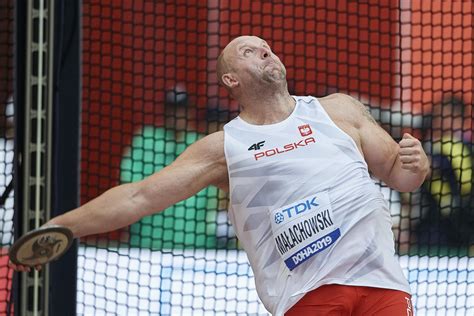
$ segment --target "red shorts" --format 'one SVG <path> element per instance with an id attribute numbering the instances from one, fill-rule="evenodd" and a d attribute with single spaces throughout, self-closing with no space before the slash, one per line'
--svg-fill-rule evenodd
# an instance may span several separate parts
<path id="1" fill-rule="evenodd" d="M 322 315 L 326 316 L 343 316 L 347 315 L 358 316 L 368 316 L 372 315 L 389 316 L 413 316 L 413 309 L 410 295 L 402 291 L 370 287 L 356 286 L 332 285 L 325 285 L 308 293 L 289 310 L 285 315 L 290 316 L 298 316 L 303 315 L 308 316 L 313 315 L 318 316 Z"/>

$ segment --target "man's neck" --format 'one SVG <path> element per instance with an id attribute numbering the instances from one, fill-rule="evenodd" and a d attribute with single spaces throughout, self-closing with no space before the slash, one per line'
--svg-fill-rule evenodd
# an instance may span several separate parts
<path id="1" fill-rule="evenodd" d="M 241 107 L 240 117 L 248 123 L 258 125 L 264 125 L 277 123 L 286 119 L 293 111 L 296 103 L 293 97 L 292 98 L 286 90 L 285 93 L 278 94 L 274 94 L 270 96 L 257 96 L 250 98 L 247 100 L 242 100 Z"/>

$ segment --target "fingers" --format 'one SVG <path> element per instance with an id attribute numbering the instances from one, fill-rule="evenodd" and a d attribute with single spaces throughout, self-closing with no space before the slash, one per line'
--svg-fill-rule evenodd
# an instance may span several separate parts
<path id="1" fill-rule="evenodd" d="M 402 163 L 403 164 L 417 163 L 420 159 L 421 158 L 417 155 L 400 155 L 400 160 Z"/>
<path id="2" fill-rule="evenodd" d="M 402 163 L 401 168 L 404 169 L 412 171 L 415 171 L 419 169 L 418 165 L 414 163 Z"/>
<path id="3" fill-rule="evenodd" d="M 401 168 L 415 172 L 417 172 L 425 167 L 427 159 L 421 144 L 419 140 L 408 133 L 404 133 L 402 140 L 399 142 L 399 159 L 401 163 Z"/>
<path id="4" fill-rule="evenodd" d="M 418 147 L 417 143 L 412 146 L 404 147 L 400 141 L 399 154 L 399 155 L 404 156 L 413 155 L 417 155 L 421 154 L 422 150 L 421 145 L 420 143 Z"/>
<path id="5" fill-rule="evenodd" d="M 9 260 L 8 266 L 16 271 L 21 272 L 30 272 L 31 270 L 32 269 L 28 266 L 20 265 L 15 264 L 10 261 Z"/>
<path id="6" fill-rule="evenodd" d="M 408 133 L 404 133 L 402 140 L 399 142 L 400 148 L 410 148 L 418 146 L 416 145 L 421 145 L 419 140 Z"/>
<path id="7" fill-rule="evenodd" d="M 402 139 L 399 143 L 400 147 L 403 148 L 411 148 L 417 146 L 418 143 L 419 145 L 419 141 L 416 139 Z"/>
<path id="8" fill-rule="evenodd" d="M 405 133 L 402 140 L 399 143 L 399 155 L 401 159 L 402 163 L 408 163 L 417 161 L 420 157 L 424 151 L 423 150 L 420 141 L 409 134 Z"/>
<path id="9" fill-rule="evenodd" d="M 23 265 L 19 265 L 12 263 L 14 262 L 9 261 L 8 264 L 8 266 L 18 272 L 30 272 L 32 268 L 32 267 L 27 266 Z M 42 266 L 41 265 L 37 265 L 33 268 L 36 269 L 37 271 L 41 271 L 42 270 Z"/>

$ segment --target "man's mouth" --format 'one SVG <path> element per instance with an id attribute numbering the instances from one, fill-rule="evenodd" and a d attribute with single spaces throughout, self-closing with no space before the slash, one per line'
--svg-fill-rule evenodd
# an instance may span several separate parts
<path id="1" fill-rule="evenodd" d="M 276 62 L 272 61 L 267 62 L 264 66 L 264 68 L 268 68 L 267 67 L 272 65 L 276 65 Z"/>

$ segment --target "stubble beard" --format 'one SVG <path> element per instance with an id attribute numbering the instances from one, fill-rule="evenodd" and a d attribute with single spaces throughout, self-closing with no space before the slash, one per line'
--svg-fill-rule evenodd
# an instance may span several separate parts
<path id="1" fill-rule="evenodd" d="M 282 68 L 278 67 L 275 65 L 268 65 L 264 70 L 262 78 L 265 82 L 270 83 L 276 83 L 284 81 L 286 81 L 286 71 Z"/>

